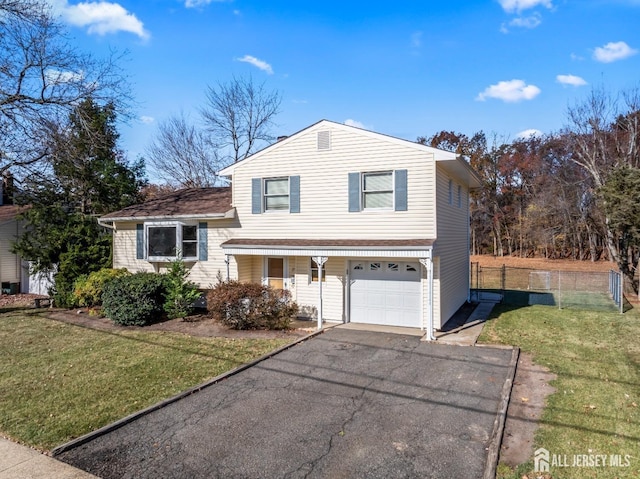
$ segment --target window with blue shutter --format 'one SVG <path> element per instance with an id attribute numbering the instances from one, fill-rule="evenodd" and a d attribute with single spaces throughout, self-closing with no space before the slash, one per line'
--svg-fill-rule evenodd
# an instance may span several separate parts
<path id="1" fill-rule="evenodd" d="M 395 179 L 394 180 L 395 185 L 394 194 L 395 197 L 394 200 L 395 211 L 407 211 L 408 207 L 407 173 L 406 169 L 401 170 L 395 170 L 394 175 Z"/>
<path id="2" fill-rule="evenodd" d="M 348 202 L 349 200 L 348 211 L 351 212 L 357 212 L 361 211 L 361 176 L 359 172 L 353 173 L 348 173 Z"/>
<path id="3" fill-rule="evenodd" d="M 252 214 L 262 214 L 262 178 L 252 178 Z"/>
<path id="4" fill-rule="evenodd" d="M 145 251 L 144 230 L 144 224 L 136 224 L 136 259 L 144 259 L 145 255 L 144 256 Z"/>
<path id="5" fill-rule="evenodd" d="M 208 231 L 206 222 L 199 222 L 198 225 L 198 259 L 201 261 L 208 261 Z"/>
<path id="6" fill-rule="evenodd" d="M 290 176 L 289 179 L 290 196 L 289 201 L 289 209 L 290 213 L 300 213 L 300 176 Z"/>

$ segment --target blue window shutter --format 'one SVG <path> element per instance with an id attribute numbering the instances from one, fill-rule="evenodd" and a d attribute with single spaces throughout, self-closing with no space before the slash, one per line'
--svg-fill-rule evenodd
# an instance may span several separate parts
<path id="1" fill-rule="evenodd" d="M 206 222 L 199 222 L 198 225 L 198 259 L 201 261 L 208 261 L 208 231 Z"/>
<path id="2" fill-rule="evenodd" d="M 290 196 L 289 200 L 290 208 L 290 213 L 300 213 L 300 176 L 290 176 L 289 179 Z"/>
<path id="3" fill-rule="evenodd" d="M 252 178 L 252 214 L 262 214 L 262 178 Z"/>
<path id="4" fill-rule="evenodd" d="M 136 259 L 144 259 L 145 255 L 144 234 L 144 224 L 136 224 Z"/>
<path id="5" fill-rule="evenodd" d="M 360 175 L 359 171 L 354 173 L 349 173 L 348 178 L 348 184 L 349 192 L 348 190 L 349 202 L 349 212 L 359 212 L 361 209 L 360 201 L 361 203 L 361 193 L 360 189 L 361 183 Z"/>
<path id="6" fill-rule="evenodd" d="M 401 170 L 394 170 L 395 184 L 394 192 L 395 196 L 395 211 L 407 211 L 408 207 L 407 173 L 406 169 Z"/>

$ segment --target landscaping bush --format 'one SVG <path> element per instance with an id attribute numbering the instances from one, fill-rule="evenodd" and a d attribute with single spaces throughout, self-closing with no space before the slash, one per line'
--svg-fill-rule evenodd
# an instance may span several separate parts
<path id="1" fill-rule="evenodd" d="M 83 275 L 76 279 L 73 293 L 74 305 L 88 307 L 100 306 L 102 303 L 102 295 L 106 284 L 116 278 L 130 274 L 125 268 L 119 269 L 105 268 L 98 271 L 90 273 L 89 275 Z"/>
<path id="2" fill-rule="evenodd" d="M 192 313 L 194 302 L 200 298 L 201 294 L 198 289 L 198 286 L 193 282 L 187 280 L 189 272 L 181 258 L 171 262 L 171 264 L 166 274 L 166 281 L 167 291 L 164 306 L 165 311 L 170 319 L 179 318 L 183 318 Z"/>
<path id="3" fill-rule="evenodd" d="M 276 290 L 268 286 L 254 283 L 246 283 L 233 280 L 218 283 L 207 295 L 207 307 L 210 314 L 213 318 L 234 329 L 244 330 L 251 329 L 269 329 L 278 330 L 287 329 L 298 312 L 298 305 L 290 299 L 290 293 L 285 290 Z"/>
<path id="4" fill-rule="evenodd" d="M 103 292 L 102 301 L 104 314 L 117 324 L 124 325 L 133 325 L 144 326 L 161 320 L 165 301 L 167 287 L 165 275 L 154 273 L 141 272 L 130 275 L 118 277 L 107 283 Z"/>

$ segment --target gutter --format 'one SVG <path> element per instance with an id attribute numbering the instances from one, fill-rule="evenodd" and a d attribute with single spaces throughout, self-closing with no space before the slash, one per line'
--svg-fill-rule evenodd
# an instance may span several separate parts
<path id="1" fill-rule="evenodd" d="M 134 221 L 138 222 L 143 221 L 174 221 L 178 219 L 188 220 L 225 219 L 232 219 L 236 217 L 236 208 L 232 208 L 224 213 L 193 214 L 171 215 L 143 216 L 111 217 L 104 217 L 98 218 L 98 223 L 102 226 L 113 228 L 113 226 L 107 225 L 106 222 L 112 223 L 117 222 Z"/>

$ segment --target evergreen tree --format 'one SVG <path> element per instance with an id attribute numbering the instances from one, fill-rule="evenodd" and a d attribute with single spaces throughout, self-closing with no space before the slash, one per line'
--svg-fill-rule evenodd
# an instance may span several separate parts
<path id="1" fill-rule="evenodd" d="M 111 234 L 107 229 L 98 225 L 96 217 L 137 202 L 141 188 L 144 184 L 144 165 L 141 159 L 130 166 L 117 146 L 118 134 L 115 127 L 116 117 L 112 104 L 101 106 L 89 97 L 81 102 L 63 125 L 51 124 L 48 129 L 48 168 L 40 175 L 33 175 L 25 180 L 19 202 L 29 206 L 24 214 L 25 232 L 14 245 L 14 251 L 31 262 L 33 272 L 54 272 L 55 284 L 53 295 L 58 305 L 69 305 L 74 282 L 77 277 L 111 265 Z"/>

